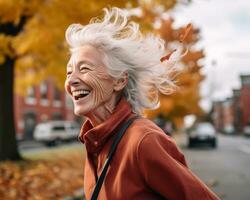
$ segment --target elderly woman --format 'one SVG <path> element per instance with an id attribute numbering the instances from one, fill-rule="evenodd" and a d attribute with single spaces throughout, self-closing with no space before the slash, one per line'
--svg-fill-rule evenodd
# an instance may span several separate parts
<path id="1" fill-rule="evenodd" d="M 154 200 L 158 199 L 179 200 L 210 200 L 218 199 L 188 168 L 184 157 L 172 139 L 151 121 L 140 116 L 143 109 L 155 108 L 158 104 L 158 96 L 159 92 L 167 94 L 174 86 L 169 76 L 171 62 L 167 60 L 163 62 L 159 61 L 165 54 L 163 41 L 151 35 L 144 36 L 140 33 L 138 24 L 129 21 L 123 11 L 117 8 L 105 10 L 104 20 L 96 20 L 85 26 L 78 24 L 70 25 L 66 32 L 66 40 L 70 47 L 71 56 L 67 66 L 67 78 L 65 84 L 66 90 L 74 102 L 74 113 L 79 116 L 83 116 L 87 118 L 80 131 L 79 140 L 86 145 L 87 156 L 85 165 L 84 188 L 86 199 L 115 200 Z"/>

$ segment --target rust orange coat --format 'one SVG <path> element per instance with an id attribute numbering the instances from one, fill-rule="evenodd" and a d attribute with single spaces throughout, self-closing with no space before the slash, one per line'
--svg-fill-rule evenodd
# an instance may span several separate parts
<path id="1" fill-rule="evenodd" d="M 177 147 L 174 141 L 152 122 L 147 119 L 141 118 L 136 120 L 127 130 L 118 146 L 107 173 L 99 195 L 99 200 L 156 200 L 160 199 L 175 200 L 215 200 L 220 199 L 188 169 L 184 156 Z M 84 188 L 86 200 L 89 200 L 95 185 L 97 177 L 100 176 L 102 168 L 115 135 L 119 129 L 121 124 L 134 115 L 128 102 L 123 98 L 118 104 L 116 109 L 110 118 L 100 125 L 93 127 L 89 121 L 86 121 L 82 127 L 79 139 L 85 143 L 87 154 L 84 177 Z"/>

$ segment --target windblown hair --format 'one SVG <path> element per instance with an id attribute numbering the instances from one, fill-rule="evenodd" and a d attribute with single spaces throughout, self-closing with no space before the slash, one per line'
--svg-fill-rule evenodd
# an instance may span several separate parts
<path id="1" fill-rule="evenodd" d="M 74 52 L 74 49 L 86 45 L 91 45 L 102 51 L 104 55 L 104 59 L 103 61 L 107 68 L 110 75 L 117 79 L 121 78 L 124 73 L 128 73 L 128 83 L 123 91 L 127 100 L 131 105 L 134 112 L 139 113 L 144 109 L 153 109 L 158 107 L 159 103 L 159 92 L 167 94 L 171 93 L 176 86 L 171 78 L 171 75 L 174 70 L 174 60 L 166 60 L 163 62 L 159 61 L 165 54 L 164 41 L 157 37 L 150 34 L 143 36 L 140 31 L 137 23 L 129 21 L 124 11 L 118 8 L 112 8 L 109 10 L 104 8 L 105 15 L 102 20 L 95 18 L 88 25 L 74 24 L 70 25 L 66 31 L 66 40 L 70 47 L 71 52 Z"/>

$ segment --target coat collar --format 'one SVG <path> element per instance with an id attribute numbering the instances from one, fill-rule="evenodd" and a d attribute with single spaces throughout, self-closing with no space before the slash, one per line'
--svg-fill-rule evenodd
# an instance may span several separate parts
<path id="1" fill-rule="evenodd" d="M 124 97 L 119 101 L 119 102 L 117 106 L 112 114 L 107 120 L 95 127 L 94 128 L 89 120 L 88 120 L 84 123 L 80 131 L 79 138 L 80 141 L 85 144 L 88 153 L 98 153 L 102 148 L 109 138 L 117 132 L 120 125 L 125 121 L 132 115 L 133 115 L 131 107 Z"/>

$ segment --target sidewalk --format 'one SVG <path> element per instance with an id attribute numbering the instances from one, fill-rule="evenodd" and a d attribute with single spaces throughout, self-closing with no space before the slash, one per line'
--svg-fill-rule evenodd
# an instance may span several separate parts
<path id="1" fill-rule="evenodd" d="M 40 147 L 44 147 L 44 144 L 40 142 L 33 140 L 22 140 L 17 142 L 19 147 L 19 148 L 24 149 L 35 148 Z"/>

